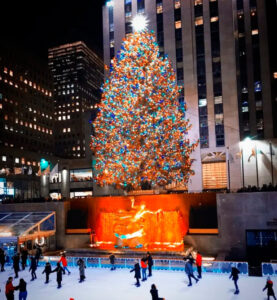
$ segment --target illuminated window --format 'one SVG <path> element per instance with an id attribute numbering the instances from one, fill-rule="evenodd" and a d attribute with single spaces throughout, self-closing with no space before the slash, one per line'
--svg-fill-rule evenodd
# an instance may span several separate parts
<path id="1" fill-rule="evenodd" d="M 195 19 L 195 26 L 203 25 L 203 16 L 201 16 L 196 18 Z"/>
<path id="2" fill-rule="evenodd" d="M 195 5 L 195 6 L 200 5 L 204 4 L 203 3 L 203 0 L 196 0 L 194 1 Z"/>
<path id="3" fill-rule="evenodd" d="M 254 29 L 256 30 L 252 30 L 252 35 L 258 35 L 259 32 L 258 29 Z"/>
<path id="4" fill-rule="evenodd" d="M 63 120 L 66 120 L 66 116 L 63 116 Z"/>
<path id="5" fill-rule="evenodd" d="M 21 161 L 22 164 L 25 164 L 25 158 L 22 158 Z"/>
<path id="6" fill-rule="evenodd" d="M 67 119 L 70 119 L 70 115 L 67 115 Z"/>
<path id="7" fill-rule="evenodd" d="M 65 133 L 66 132 L 66 128 L 63 128 L 63 132 Z"/>
<path id="8" fill-rule="evenodd" d="M 32 86 L 32 82 L 30 80 L 29 82 L 29 86 Z"/>
<path id="9" fill-rule="evenodd" d="M 179 0 L 175 0 L 175 9 L 177 9 L 181 7 L 181 1 Z"/>
<path id="10" fill-rule="evenodd" d="M 13 76 L 13 71 L 11 70 L 10 69 L 9 74 L 12 78 Z"/>
<path id="11" fill-rule="evenodd" d="M 4 108 L 3 107 L 3 106 L 0 102 L 0 109 Z"/>
<path id="12" fill-rule="evenodd" d="M 61 116 L 60 117 L 59 115 L 58 120 L 61 120 Z"/>
<path id="13" fill-rule="evenodd" d="M 29 161 L 27 161 L 27 165 L 31 165 L 31 162 Z"/>
<path id="14" fill-rule="evenodd" d="M 33 162 L 33 166 L 36 166 L 36 162 L 34 160 Z"/>
<path id="15" fill-rule="evenodd" d="M 37 129 L 37 125 L 35 123 L 34 125 L 34 129 Z"/>
<path id="16" fill-rule="evenodd" d="M 216 17 L 213 17 L 209 20 L 212 22 L 217 22 L 219 20 L 218 16 L 214 16 Z"/>
<path id="17" fill-rule="evenodd" d="M 277 79 L 277 72 L 274 72 L 273 74 L 273 78 L 276 79 Z"/>
<path id="18" fill-rule="evenodd" d="M 8 115 L 5 115 L 4 118 L 4 120 L 8 120 Z"/>
<path id="19" fill-rule="evenodd" d="M 54 134 L 53 133 L 51 129 L 50 131 L 50 135 Z"/>
<path id="20" fill-rule="evenodd" d="M 71 132 L 71 128 L 69 128 L 68 127 L 67 132 Z"/>
<path id="21" fill-rule="evenodd" d="M 2 156 L 2 161 L 6 162 L 7 161 L 7 157 L 6 156 Z"/>
<path id="22" fill-rule="evenodd" d="M 181 20 L 177 21 L 175 21 L 175 28 L 177 29 L 181 28 L 182 24 L 181 26 Z"/>
<path id="23" fill-rule="evenodd" d="M 8 74 L 6 73 L 8 73 L 8 68 L 6 67 L 4 67 L 4 73 Z"/>
<path id="24" fill-rule="evenodd" d="M 208 163 L 202 164 L 202 168 L 203 186 L 204 189 L 220 189 L 227 188 L 227 173 L 226 162 L 217 162 L 213 163 Z"/>
<path id="25" fill-rule="evenodd" d="M 216 104 L 220 104 L 223 103 L 222 98 L 222 96 L 216 96 L 214 99 L 214 103 Z"/>
<path id="26" fill-rule="evenodd" d="M 158 3 L 156 9 L 157 14 L 159 14 L 163 13 L 163 7 L 162 3 Z"/>
<path id="27" fill-rule="evenodd" d="M 17 163 L 19 163 L 19 158 L 15 158 L 15 163 L 19 164 Z"/>

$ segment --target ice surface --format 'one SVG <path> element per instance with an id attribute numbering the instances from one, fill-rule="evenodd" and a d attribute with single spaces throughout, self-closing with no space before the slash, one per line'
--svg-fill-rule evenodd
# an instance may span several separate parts
<path id="1" fill-rule="evenodd" d="M 62 289 L 57 289 L 56 277 L 56 273 L 51 274 L 49 283 L 45 285 L 45 274 L 42 275 L 43 267 L 37 269 L 37 275 L 38 279 L 30 282 L 31 276 L 28 271 L 20 271 L 18 279 L 14 279 L 14 285 L 18 284 L 20 278 L 24 278 L 27 283 L 28 300 L 68 300 L 72 298 L 76 300 L 151 300 L 150 290 L 151 284 L 155 283 L 159 291 L 159 297 L 163 297 L 167 300 L 236 300 L 267 300 L 266 293 L 261 291 L 265 285 L 266 278 L 254 277 L 240 276 L 238 283 L 240 290 L 240 295 L 234 295 L 234 286 L 233 281 L 228 278 L 228 274 L 224 275 L 204 274 L 202 279 L 196 285 L 192 278 L 193 287 L 187 287 L 188 282 L 184 272 L 165 271 L 153 271 L 153 276 L 148 278 L 146 282 L 142 282 L 140 287 L 135 286 L 134 272 L 132 273 L 127 269 L 118 269 L 111 271 L 108 269 L 92 268 L 86 269 L 86 281 L 82 283 L 78 283 L 79 275 L 78 268 L 71 268 L 71 275 L 63 275 Z M 14 275 L 13 271 L 10 267 L 6 267 L 6 271 L 0 274 L 0 289 L 1 287 L 0 299 L 5 299 L 4 291 L 7 278 Z M 277 279 L 275 276 L 273 287 L 277 288 Z M 18 299 L 18 291 L 15 291 L 15 299 Z"/>

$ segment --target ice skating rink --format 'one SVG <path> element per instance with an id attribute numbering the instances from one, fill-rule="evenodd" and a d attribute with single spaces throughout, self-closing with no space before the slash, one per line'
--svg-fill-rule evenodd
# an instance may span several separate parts
<path id="1" fill-rule="evenodd" d="M 135 286 L 134 272 L 130 273 L 128 269 L 117 269 L 113 272 L 108 269 L 86 269 L 86 281 L 78 284 L 79 272 L 77 268 L 70 268 L 72 275 L 63 275 L 62 289 L 57 289 L 56 277 L 56 273 L 51 273 L 49 284 L 44 284 L 45 278 L 45 274 L 42 275 L 43 268 L 38 268 L 37 273 L 38 280 L 30 281 L 32 275 L 27 271 L 23 271 L 19 272 L 19 278 L 13 280 L 14 285 L 18 284 L 20 278 L 24 278 L 27 283 L 28 300 L 68 300 L 71 298 L 78 300 L 151 300 L 150 290 L 151 284 L 155 283 L 159 291 L 159 297 L 163 297 L 167 300 L 229 300 L 233 299 L 242 300 L 263 300 L 267 299 L 266 292 L 262 292 L 266 279 L 261 277 L 249 277 L 241 276 L 238 283 L 240 290 L 240 295 L 234 295 L 234 288 L 233 281 L 228 278 L 228 275 L 222 275 L 204 274 L 203 278 L 196 285 L 193 281 L 193 287 L 187 287 L 188 282 L 184 272 L 163 271 L 153 271 L 153 276 L 142 282 L 140 287 Z M 0 273 L 0 289 L 1 287 L 0 299 L 6 299 L 4 293 L 6 280 L 10 276 L 14 276 L 13 270 L 9 267 L 5 267 L 7 271 Z M 277 278 L 273 278 L 273 288 L 277 293 Z M 18 299 L 18 291 L 15 291 L 15 299 Z"/>

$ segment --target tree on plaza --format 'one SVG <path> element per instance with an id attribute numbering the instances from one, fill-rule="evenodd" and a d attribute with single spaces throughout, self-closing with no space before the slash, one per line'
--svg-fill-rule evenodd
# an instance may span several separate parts
<path id="1" fill-rule="evenodd" d="M 159 48 L 156 42 L 154 33 L 144 30 L 140 32 L 136 32 L 124 39 L 121 48 L 116 57 L 112 60 L 108 79 L 104 82 L 101 102 L 98 106 L 98 115 L 93 124 L 94 133 L 92 137 L 91 146 L 95 156 L 95 163 L 94 168 L 96 172 L 95 179 L 99 185 L 114 184 L 118 187 L 125 188 L 130 185 L 133 189 L 139 189 L 146 181 L 153 186 L 164 186 L 173 182 L 182 182 L 186 185 L 190 176 L 194 174 L 191 166 L 193 161 L 189 156 L 198 145 L 198 141 L 191 143 L 186 135 L 191 126 L 185 118 L 186 104 L 180 105 L 178 98 L 180 90 L 176 83 L 176 75 L 168 58 L 159 56 Z"/>

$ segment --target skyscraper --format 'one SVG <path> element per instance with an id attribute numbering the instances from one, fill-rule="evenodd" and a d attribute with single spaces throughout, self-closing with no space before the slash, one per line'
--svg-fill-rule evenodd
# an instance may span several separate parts
<path id="1" fill-rule="evenodd" d="M 36 62 L 34 58 L 24 57 L 23 54 L 14 53 L 9 50 L 2 48 L 0 52 L 0 176 L 12 193 L 23 198 L 39 197 L 40 193 L 40 186 L 39 179 L 36 175 L 38 171 L 41 158 L 47 158 L 53 156 L 54 150 L 53 126 L 54 114 L 54 110 L 51 79 L 46 66 Z M 0 190 L 0 196 L 7 194 Z"/>
<path id="2" fill-rule="evenodd" d="M 209 0 L 118 0 L 107 2 L 103 8 L 104 54 L 104 61 L 107 65 L 120 48 L 122 40 L 125 36 L 132 33 L 131 20 L 136 14 L 144 14 L 148 20 L 148 29 L 155 31 L 161 55 L 168 55 L 171 60 L 176 71 L 177 83 L 183 87 L 183 92 L 180 96 L 180 102 L 185 99 L 188 108 L 187 115 L 193 125 L 189 135 L 191 139 L 200 139 L 200 146 L 192 157 L 195 161 L 193 167 L 197 174 L 190 179 L 189 190 L 194 191 L 209 189 L 228 188 L 234 190 L 242 186 L 240 151 L 240 141 L 247 136 L 255 138 L 273 138 L 273 120 L 268 51 L 268 43 L 266 27 L 266 14 L 264 0 L 239 0 L 235 1 Z"/>
<path id="3" fill-rule="evenodd" d="M 95 117 L 95 111 L 93 111 L 95 104 L 100 101 L 100 89 L 103 79 L 103 62 L 95 53 L 86 46 L 84 42 L 79 41 L 77 42 L 63 45 L 49 49 L 49 68 L 52 74 L 54 85 L 55 119 L 55 154 L 60 157 L 65 158 L 83 158 L 89 155 L 89 151 L 90 126 L 89 121 Z"/>

